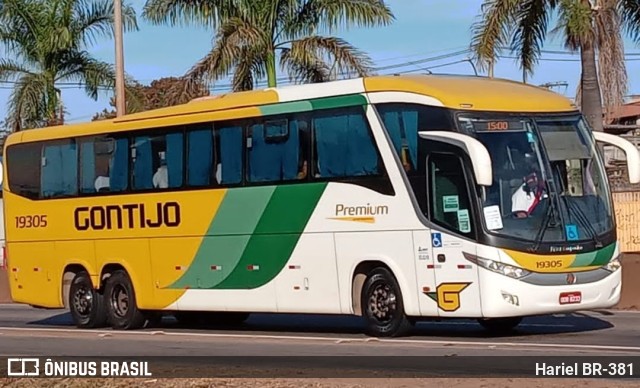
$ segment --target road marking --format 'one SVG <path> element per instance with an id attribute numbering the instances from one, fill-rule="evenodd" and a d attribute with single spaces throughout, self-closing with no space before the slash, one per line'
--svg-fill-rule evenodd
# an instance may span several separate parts
<path id="1" fill-rule="evenodd" d="M 574 349 L 597 350 L 615 350 L 640 352 L 640 347 L 605 345 L 566 344 L 552 343 L 503 342 L 459 341 L 418 340 L 385 339 L 381 339 L 381 342 L 393 343 L 416 344 L 422 344 L 426 343 L 444 345 L 463 345 L 486 346 L 526 347 L 541 348 L 567 348 Z"/>
<path id="2" fill-rule="evenodd" d="M 455 321 L 447 322 L 443 321 L 437 322 L 423 321 L 425 322 L 418 322 L 418 324 L 425 325 L 442 325 L 446 326 L 451 325 L 457 325 L 464 326 L 462 325 L 473 326 L 479 326 L 478 322 L 459 322 Z M 518 327 L 537 327 L 554 328 L 558 328 L 565 327 L 563 328 L 575 327 L 575 325 L 569 324 L 545 324 L 527 323 L 523 323 L 518 325 Z"/>
<path id="3" fill-rule="evenodd" d="M 308 340 L 329 341 L 333 342 L 350 338 L 311 336 L 290 336 L 284 335 L 242 334 L 210 333 L 176 332 L 168 332 L 160 330 L 150 331 L 123 331 L 115 330 L 111 331 L 105 330 L 71 329 L 49 328 L 31 328 L 9 327 L 0 327 L 0 332 L 5 331 L 22 332 L 41 332 L 64 333 L 71 334 L 75 333 L 88 334 L 96 334 L 100 336 L 114 336 L 119 334 L 124 335 L 140 335 L 157 336 L 160 334 L 168 336 L 185 337 L 232 338 L 270 339 Z M 368 340 L 365 338 L 353 338 L 353 340 L 362 341 Z"/>
<path id="4" fill-rule="evenodd" d="M 160 334 L 170 337 L 188 337 L 211 338 L 282 340 L 317 341 L 329 341 L 337 344 L 358 342 L 363 343 L 373 342 L 393 344 L 436 345 L 458 346 L 489 347 L 493 349 L 497 347 L 561 348 L 570 349 L 640 352 L 640 347 L 630 346 L 600 345 L 548 343 L 506 342 L 462 341 L 428 340 L 394 339 L 376 338 L 369 337 L 365 338 L 333 337 L 299 336 L 252 334 L 201 333 L 181 332 L 149 331 L 113 331 L 97 330 L 75 329 L 33 328 L 0 327 L 0 331 L 11 332 L 34 332 L 57 333 L 88 334 L 95 334 L 104 338 L 106 334 L 112 338 L 119 334 L 121 335 L 156 336 Z"/>

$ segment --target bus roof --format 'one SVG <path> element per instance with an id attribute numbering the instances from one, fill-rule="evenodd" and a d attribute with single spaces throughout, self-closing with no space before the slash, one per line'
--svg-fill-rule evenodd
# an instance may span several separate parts
<path id="1" fill-rule="evenodd" d="M 440 75 L 400 75 L 396 76 L 376 76 L 314 84 L 297 85 L 224 94 L 196 99 L 184 104 L 126 115 L 115 119 L 21 131 L 9 136 L 6 141 L 7 145 L 22 141 L 31 141 L 80 135 L 106 131 L 115 131 L 146 127 L 175 125 L 181 121 L 180 116 L 193 116 L 188 121 L 200 119 L 205 120 L 215 112 L 218 118 L 222 111 L 235 111 L 216 119 L 228 119 L 240 114 L 244 117 L 267 114 L 259 108 L 272 104 L 343 95 L 382 92 L 408 92 L 427 96 L 439 101 L 441 105 L 454 109 L 476 111 L 519 112 L 573 112 L 578 110 L 570 100 L 563 96 L 543 88 L 503 79 L 472 76 Z"/>

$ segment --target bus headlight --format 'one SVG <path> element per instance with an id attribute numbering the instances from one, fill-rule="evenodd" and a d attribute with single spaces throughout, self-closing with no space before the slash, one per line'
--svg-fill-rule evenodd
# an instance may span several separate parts
<path id="1" fill-rule="evenodd" d="M 619 269 L 620 269 L 622 265 L 621 263 L 620 256 L 618 256 L 605 265 L 604 267 L 607 271 L 614 272 Z"/>
<path id="2" fill-rule="evenodd" d="M 519 279 L 526 276 L 530 274 L 531 272 L 525 269 L 507 264 L 465 253 L 464 255 L 466 259 L 484 268 L 489 270 L 515 279 Z"/>

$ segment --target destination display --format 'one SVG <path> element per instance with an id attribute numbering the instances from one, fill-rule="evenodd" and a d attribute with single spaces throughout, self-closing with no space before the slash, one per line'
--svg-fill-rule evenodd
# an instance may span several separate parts
<path id="1" fill-rule="evenodd" d="M 526 129 L 524 121 L 519 119 L 476 119 L 462 118 L 461 120 L 467 128 L 471 129 L 476 132 L 512 131 L 522 131 Z"/>

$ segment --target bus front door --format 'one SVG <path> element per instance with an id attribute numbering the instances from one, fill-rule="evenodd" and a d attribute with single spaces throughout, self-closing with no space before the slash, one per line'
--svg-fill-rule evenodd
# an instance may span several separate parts
<path id="1" fill-rule="evenodd" d="M 431 256 L 435 274 L 435 289 L 431 290 L 429 296 L 437 306 L 438 316 L 463 317 L 480 317 L 481 310 L 477 267 L 465 258 L 465 253 L 475 256 L 477 244 L 475 240 L 477 226 L 474 221 L 475 215 L 470 187 L 473 181 L 466 155 L 462 149 L 448 144 L 429 140 L 430 145 L 426 160 L 427 176 L 427 186 L 429 202 L 429 218 L 432 224 L 430 235 Z"/>

